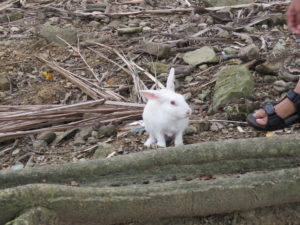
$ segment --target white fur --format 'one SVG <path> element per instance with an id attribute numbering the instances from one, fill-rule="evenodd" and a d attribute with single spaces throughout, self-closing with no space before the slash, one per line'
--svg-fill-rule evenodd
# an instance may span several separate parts
<path id="1" fill-rule="evenodd" d="M 166 89 L 141 91 L 141 93 L 149 99 L 144 109 L 143 116 L 146 131 L 149 133 L 149 137 L 144 145 L 148 147 L 152 144 L 157 143 L 158 146 L 162 147 L 166 147 L 166 143 L 165 138 L 167 136 L 174 138 L 175 146 L 183 145 L 183 141 L 182 136 L 184 131 L 188 125 L 189 117 L 191 113 L 191 109 L 186 102 L 183 96 L 179 94 L 174 92 L 174 84 L 175 78 L 174 73 L 174 69 L 172 68 L 169 75 Z M 177 102 L 175 106 L 171 104 L 171 101 Z"/>

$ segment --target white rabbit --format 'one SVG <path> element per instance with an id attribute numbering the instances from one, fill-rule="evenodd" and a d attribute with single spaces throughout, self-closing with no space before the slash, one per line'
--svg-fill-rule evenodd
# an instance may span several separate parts
<path id="1" fill-rule="evenodd" d="M 174 68 L 171 68 L 167 81 L 166 89 L 156 90 L 144 90 L 139 92 L 143 95 L 149 99 L 144 109 L 143 116 L 146 131 L 149 133 L 149 137 L 144 145 L 148 147 L 152 144 L 157 143 L 158 146 L 162 147 L 166 147 L 166 142 L 165 137 L 168 136 L 174 138 L 174 142 L 175 146 L 183 145 L 183 133 L 188 125 L 190 115 L 191 117 L 192 110 L 186 102 L 184 98 L 181 94 L 175 93 L 174 88 L 175 90 L 175 72 Z"/>

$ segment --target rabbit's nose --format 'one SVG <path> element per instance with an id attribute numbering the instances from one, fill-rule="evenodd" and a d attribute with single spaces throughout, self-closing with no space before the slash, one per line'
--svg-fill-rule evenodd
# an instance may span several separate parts
<path id="1" fill-rule="evenodd" d="M 192 110 L 190 109 L 186 111 L 186 116 L 189 117 L 191 116 L 192 112 Z"/>

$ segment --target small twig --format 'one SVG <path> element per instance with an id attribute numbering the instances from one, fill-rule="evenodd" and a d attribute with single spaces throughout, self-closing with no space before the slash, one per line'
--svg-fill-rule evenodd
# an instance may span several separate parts
<path id="1" fill-rule="evenodd" d="M 247 122 L 238 121 L 224 120 L 219 120 L 215 119 L 209 120 L 202 119 L 200 120 L 190 120 L 190 123 L 194 123 L 209 122 L 217 122 L 230 123 L 245 124 L 247 124 Z"/>
<path id="2" fill-rule="evenodd" d="M 91 72 L 96 80 L 100 83 L 100 80 L 99 79 L 91 67 L 87 62 L 83 56 L 82 55 L 79 49 L 79 42 L 78 40 L 78 45 L 77 49 L 74 47 L 72 45 L 62 38 L 58 36 L 56 37 L 59 38 L 61 40 L 75 51 L 81 58 Z"/>

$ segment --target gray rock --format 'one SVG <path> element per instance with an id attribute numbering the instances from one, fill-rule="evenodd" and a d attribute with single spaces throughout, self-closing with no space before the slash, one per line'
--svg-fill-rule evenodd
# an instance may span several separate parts
<path id="1" fill-rule="evenodd" d="M 245 29 L 244 30 L 248 32 L 249 33 L 253 33 L 257 32 L 257 29 L 255 27 L 247 26 L 243 28 Z"/>
<path id="2" fill-rule="evenodd" d="M 59 37 L 66 41 L 67 42 L 72 45 L 77 43 L 77 32 L 74 28 L 70 26 L 68 27 L 62 28 L 55 26 L 52 25 L 48 23 L 46 23 L 42 25 L 40 29 L 40 35 L 44 38 L 50 42 L 53 42 L 60 46 L 65 46 L 67 45 L 65 42 L 58 38 Z"/>
<path id="3" fill-rule="evenodd" d="M 186 128 L 185 133 L 185 135 L 193 135 L 198 133 L 197 127 L 192 125 L 190 125 Z"/>
<path id="4" fill-rule="evenodd" d="M 20 150 L 22 149 L 18 148 L 16 149 L 12 152 L 12 156 L 16 156 L 17 155 L 22 151 Z"/>
<path id="5" fill-rule="evenodd" d="M 244 61 L 248 61 L 259 58 L 259 51 L 258 47 L 254 44 L 250 44 L 252 45 L 249 45 L 240 49 L 239 53 L 239 57 Z"/>
<path id="6" fill-rule="evenodd" d="M 192 93 L 190 92 L 188 92 L 183 95 L 185 100 L 187 100 L 191 99 L 192 95 Z"/>
<path id="7" fill-rule="evenodd" d="M 190 65 L 194 65 L 194 66 L 205 63 L 215 63 L 219 61 L 219 60 L 213 48 L 206 46 L 196 50 L 185 53 L 183 57 L 184 62 L 185 62 Z"/>
<path id="8" fill-rule="evenodd" d="M 267 75 L 263 77 L 264 82 L 268 83 L 272 83 L 276 81 L 278 79 L 277 76 Z"/>
<path id="9" fill-rule="evenodd" d="M 16 27 L 12 27 L 9 29 L 13 32 L 17 32 L 20 31 L 20 28 Z"/>
<path id="10" fill-rule="evenodd" d="M 229 32 L 223 29 L 220 29 L 216 36 L 220 38 L 230 38 L 231 36 Z"/>
<path id="11" fill-rule="evenodd" d="M 100 23 L 98 21 L 92 20 L 94 21 L 89 22 L 88 26 L 90 26 L 96 28 L 100 26 Z"/>
<path id="12" fill-rule="evenodd" d="M 245 100 L 245 102 L 237 104 L 229 105 L 225 106 L 224 108 L 226 119 L 231 120 L 245 121 L 248 114 L 254 112 L 254 110 L 255 110 L 262 106 L 258 104 L 260 103 L 255 103 L 251 101 L 247 100 Z"/>
<path id="13" fill-rule="evenodd" d="M 142 32 L 142 27 L 127 27 L 125 28 L 118 28 L 117 31 L 119 35 L 130 34 Z"/>
<path id="14" fill-rule="evenodd" d="M 171 52 L 171 46 L 166 44 L 157 43 L 145 41 L 143 43 L 143 48 L 145 52 L 151 55 L 153 55 L 159 58 L 168 58 L 170 56 Z"/>
<path id="15" fill-rule="evenodd" d="M 142 28 L 142 32 L 145 33 L 150 33 L 153 29 L 150 27 L 146 26 Z"/>
<path id="16" fill-rule="evenodd" d="M 212 109 L 214 112 L 221 106 L 233 102 L 238 99 L 242 98 L 249 95 L 254 85 L 254 80 L 252 75 L 246 66 L 235 65 L 233 66 L 226 66 L 221 69 L 216 75 L 217 77 L 217 81 L 214 90 Z"/>
<path id="17" fill-rule="evenodd" d="M 205 22 L 206 22 L 207 25 L 213 25 L 214 23 L 214 18 L 210 16 L 208 16 Z"/>
<path id="18" fill-rule="evenodd" d="M 277 80 L 279 81 L 275 81 L 273 87 L 275 90 L 281 93 L 287 91 L 292 87 L 292 83 L 290 82 L 286 82 L 282 80 Z"/>
<path id="19" fill-rule="evenodd" d="M 198 93 L 198 98 L 203 101 L 207 98 L 211 91 L 210 89 L 206 89 L 202 90 L 202 91 L 199 95 Z"/>
<path id="20" fill-rule="evenodd" d="M 50 17 L 52 18 L 48 18 L 48 21 L 52 24 L 58 24 L 60 20 L 60 18 L 58 17 Z"/>
<path id="21" fill-rule="evenodd" d="M 11 170 L 16 171 L 14 170 L 19 170 L 24 168 L 24 164 L 18 161 L 19 162 L 15 162 L 17 163 L 11 167 Z"/>
<path id="22" fill-rule="evenodd" d="M 74 144 L 85 144 L 88 138 L 89 137 L 90 137 L 93 130 L 93 128 L 91 127 L 84 127 L 79 130 L 79 131 L 76 135 L 74 140 Z"/>
<path id="23" fill-rule="evenodd" d="M 98 137 L 103 137 L 101 136 L 108 137 L 113 136 L 117 134 L 117 127 L 113 125 L 107 125 L 109 126 L 104 126 L 99 128 L 98 131 Z"/>
<path id="24" fill-rule="evenodd" d="M 210 127 L 210 130 L 215 132 L 220 130 L 224 127 L 221 123 L 215 122 L 213 122 Z"/>
<path id="25" fill-rule="evenodd" d="M 223 50 L 225 54 L 232 55 L 237 55 L 239 51 L 239 50 L 236 49 L 231 47 L 225 47 Z"/>
<path id="26" fill-rule="evenodd" d="M 286 52 L 286 50 L 285 46 L 279 43 L 276 43 L 272 50 L 273 55 L 278 56 L 279 56 Z"/>
<path id="27" fill-rule="evenodd" d="M 203 71 L 207 69 L 208 69 L 208 65 L 206 64 L 202 64 L 204 65 L 200 65 L 199 68 L 202 72 Z"/>
<path id="28" fill-rule="evenodd" d="M 46 141 L 42 140 L 37 140 L 33 142 L 33 147 L 36 151 L 43 152 L 47 150 L 48 144 Z"/>
<path id="29" fill-rule="evenodd" d="M 185 81 L 188 82 L 190 82 L 194 79 L 193 76 L 187 76 L 186 78 L 185 76 Z"/>
<path id="30" fill-rule="evenodd" d="M 261 64 L 256 66 L 255 69 L 258 72 L 262 74 L 276 74 L 281 67 L 282 67 L 284 62 L 283 61 L 273 60 L 267 60 L 267 61 Z"/>
<path id="31" fill-rule="evenodd" d="M 51 132 L 46 132 L 41 134 L 37 136 L 37 140 L 42 140 L 46 142 L 48 144 L 50 144 L 56 137 L 56 133 L 49 131 Z"/>
<path id="32" fill-rule="evenodd" d="M 0 91 L 5 91 L 10 90 L 10 83 L 9 81 L 4 74 L 0 74 Z"/>
<path id="33" fill-rule="evenodd" d="M 162 63 L 158 62 L 151 62 L 146 64 L 146 68 L 149 69 L 147 70 L 153 74 L 157 74 L 166 73 L 169 71 L 169 65 L 167 64 Z M 176 70 L 175 72 L 177 72 Z"/>
<path id="34" fill-rule="evenodd" d="M 77 128 L 73 128 L 73 129 L 68 130 L 64 132 L 56 132 L 56 136 L 57 135 L 55 139 L 52 144 L 55 145 L 59 143 L 63 140 L 67 140 L 73 138 L 76 134 L 78 130 Z"/>
<path id="35" fill-rule="evenodd" d="M 93 156 L 94 159 L 99 159 L 104 158 L 115 150 L 113 148 L 110 144 L 98 142 L 98 147 L 95 152 Z"/>
<path id="36" fill-rule="evenodd" d="M 5 92 L 0 92 L 0 98 L 5 98 L 7 96 Z"/>
<path id="37" fill-rule="evenodd" d="M 210 126 L 211 126 L 210 122 L 206 121 L 202 121 L 198 123 L 193 126 L 196 126 L 198 131 L 201 132 L 208 131 L 210 130 Z"/>

